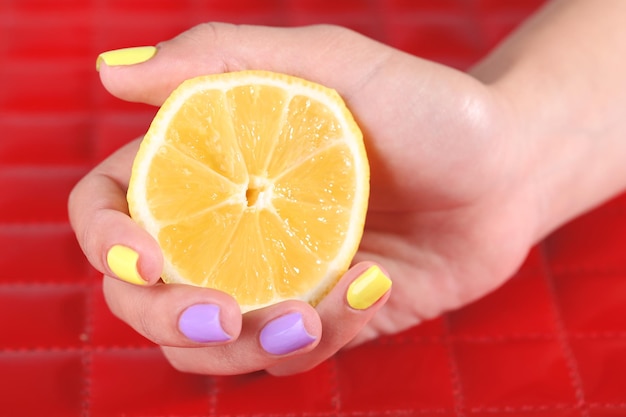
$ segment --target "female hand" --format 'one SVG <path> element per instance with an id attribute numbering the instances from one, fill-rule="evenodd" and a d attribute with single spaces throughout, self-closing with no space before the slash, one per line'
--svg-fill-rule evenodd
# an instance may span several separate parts
<path id="1" fill-rule="evenodd" d="M 158 283 L 163 261 L 157 243 L 128 217 L 125 194 L 138 141 L 131 142 L 89 173 L 74 189 L 69 204 L 71 221 L 82 248 L 93 266 L 104 273 L 104 294 L 112 312 L 161 347 L 175 368 L 190 372 L 213 374 L 233 374 L 265 369 L 278 375 L 308 370 L 346 345 L 355 345 L 384 334 L 395 333 L 470 302 L 501 285 L 522 262 L 535 237 L 534 196 L 525 181 L 528 156 L 507 101 L 495 91 L 465 73 L 411 56 L 342 28 L 326 26 L 285 29 L 217 24 L 202 24 L 157 47 L 133 65 L 116 65 L 116 54 L 102 55 L 99 71 L 104 87 L 120 99 L 159 105 L 180 82 L 196 75 L 248 69 L 263 69 L 300 76 L 336 89 L 344 98 L 364 133 L 371 166 L 371 198 L 363 239 L 353 267 L 315 309 L 302 302 L 290 301 L 241 315 L 234 299 L 215 290 Z M 349 284 L 364 273 L 375 274 L 373 296 L 362 310 L 351 307 L 346 300 Z M 133 249 L 124 253 L 123 274 L 107 256 L 111 247 Z M 214 323 L 211 328 L 198 330 L 193 324 L 200 319 Z M 393 277 L 393 292 L 386 291 L 387 276 Z M 135 285 L 116 278 L 130 278 Z"/>

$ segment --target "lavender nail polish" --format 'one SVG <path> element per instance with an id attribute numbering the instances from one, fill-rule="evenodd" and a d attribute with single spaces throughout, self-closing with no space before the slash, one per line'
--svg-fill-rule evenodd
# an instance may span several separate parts
<path id="1" fill-rule="evenodd" d="M 278 355 L 286 354 L 297 350 L 306 346 L 317 339 L 311 335 L 306 330 L 302 318 L 302 313 L 295 313 L 290 313 L 275 319 L 268 323 L 262 330 L 260 334 L 260 343 L 264 350 L 271 354 Z"/>
<path id="2" fill-rule="evenodd" d="M 178 324 L 179 330 L 190 340 L 201 343 L 218 342 L 223 342 L 228 340 L 232 337 L 225 333 L 221 326 L 219 316 L 220 310 L 219 306 L 212 304 L 197 304 L 189 307 L 181 314 Z"/>

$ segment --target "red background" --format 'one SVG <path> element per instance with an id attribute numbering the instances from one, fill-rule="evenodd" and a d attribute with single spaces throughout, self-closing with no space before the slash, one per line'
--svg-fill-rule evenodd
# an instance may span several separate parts
<path id="1" fill-rule="evenodd" d="M 0 0 L 0 416 L 358 416 L 382 416 L 493 417 L 626 416 L 626 196 L 615 199 L 562 228 L 535 247 L 520 271 L 501 289 L 469 306 L 395 336 L 387 337 L 338 355 L 307 374 L 277 379 L 262 373 L 233 377 L 204 377 L 177 373 L 163 358 L 158 348 L 134 333 L 108 312 L 100 290 L 100 278 L 82 256 L 67 221 L 66 200 L 71 187 L 87 170 L 119 146 L 144 132 L 156 109 L 124 103 L 106 94 L 93 67 L 98 52 L 121 47 L 150 44 L 169 38 L 198 23 L 211 20 L 278 25 L 333 23 L 344 25 L 403 50 L 462 69 L 472 64 L 541 4 L 541 0 L 276 0 L 270 1 L 248 0 Z"/>

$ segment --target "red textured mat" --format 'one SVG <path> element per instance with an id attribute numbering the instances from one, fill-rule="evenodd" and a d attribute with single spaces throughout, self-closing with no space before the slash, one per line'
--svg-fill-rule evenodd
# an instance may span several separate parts
<path id="1" fill-rule="evenodd" d="M 620 197 L 563 228 L 536 247 L 518 274 L 500 290 L 465 308 L 402 333 L 341 353 L 309 373 L 279 379 L 261 373 L 235 377 L 205 377 L 177 373 L 163 358 L 159 350 L 109 314 L 100 290 L 100 278 L 84 260 L 67 222 L 66 201 L 70 188 L 88 169 L 119 146 L 144 131 L 155 109 L 121 102 L 109 96 L 100 85 L 94 69 L 95 58 L 100 51 L 131 45 L 154 44 L 205 20 L 282 25 L 296 25 L 321 22 L 341 24 L 415 54 L 463 69 L 475 61 L 539 5 L 541 0 L 327 0 L 323 1 L 191 0 L 0 0 L 0 416 L 358 416 L 398 415 L 402 416 L 475 417 L 519 416 L 536 417 L 593 417 L 626 416 L 626 197 Z"/>

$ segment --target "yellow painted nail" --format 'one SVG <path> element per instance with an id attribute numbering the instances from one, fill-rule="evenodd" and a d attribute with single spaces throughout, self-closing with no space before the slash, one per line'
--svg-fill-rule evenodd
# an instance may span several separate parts
<path id="1" fill-rule="evenodd" d="M 391 280 L 386 276 L 378 266 L 374 265 L 369 268 L 351 283 L 347 291 L 347 300 L 349 305 L 353 308 L 359 310 L 363 310 L 369 308 L 381 298 L 390 288 L 392 284 Z"/>
<path id="2" fill-rule="evenodd" d="M 155 55 L 157 51 L 156 47 L 152 46 L 144 46 L 140 47 L 135 47 L 113 50 L 101 53 L 98 57 L 96 63 L 96 69 L 98 72 L 103 61 L 107 66 L 135 65 L 147 61 Z"/>
<path id="3" fill-rule="evenodd" d="M 137 264 L 139 257 L 138 253 L 132 249 L 121 245 L 116 245 L 111 247 L 107 254 L 107 263 L 112 272 L 120 279 L 127 282 L 138 285 L 147 285 L 146 281 L 142 279 L 137 269 Z"/>

